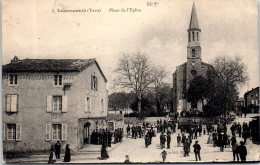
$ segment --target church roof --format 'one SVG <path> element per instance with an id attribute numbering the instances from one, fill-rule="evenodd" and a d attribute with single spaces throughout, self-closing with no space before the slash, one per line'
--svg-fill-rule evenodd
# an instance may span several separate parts
<path id="1" fill-rule="evenodd" d="M 213 65 L 203 62 L 200 62 L 202 63 L 200 64 L 205 66 L 214 68 Z"/>
<path id="2" fill-rule="evenodd" d="M 193 3 L 193 5 L 191 15 L 190 24 L 189 29 L 199 29 L 199 26 L 196 12 L 195 3 Z"/>
<path id="3" fill-rule="evenodd" d="M 200 63 L 202 64 L 200 65 L 205 66 L 209 68 L 214 69 L 213 65 L 203 62 Z M 186 67 L 187 63 L 188 62 L 186 62 L 182 64 L 177 66 L 178 67 Z"/>

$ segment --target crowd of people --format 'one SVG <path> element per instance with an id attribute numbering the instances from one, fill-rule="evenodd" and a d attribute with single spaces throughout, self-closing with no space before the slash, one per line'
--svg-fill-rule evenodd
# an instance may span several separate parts
<path id="1" fill-rule="evenodd" d="M 114 139 L 114 144 L 118 143 L 123 141 L 124 133 L 123 128 L 118 128 L 113 132 L 109 131 L 108 129 L 104 130 L 104 129 L 99 130 L 95 130 L 92 132 L 90 140 L 91 144 L 100 145 L 102 145 L 101 150 L 101 155 L 100 159 L 105 159 L 109 158 L 109 156 L 107 152 L 106 147 L 111 147 L 112 140 Z"/>
<path id="2" fill-rule="evenodd" d="M 246 142 L 247 138 L 251 137 L 251 132 L 254 132 L 250 130 L 253 128 L 251 126 L 250 128 L 248 124 L 244 122 L 242 126 L 241 125 L 238 121 L 238 123 L 234 122 L 236 123 L 233 123 L 231 127 L 230 128 L 230 129 L 232 133 L 232 135 L 238 134 L 240 138 L 241 137 L 241 135 L 244 140 L 244 144 L 246 144 Z"/>
<path id="3" fill-rule="evenodd" d="M 212 147 L 219 147 L 220 152 L 224 152 L 224 148 L 232 148 L 233 156 L 233 161 L 238 161 L 245 162 L 247 154 L 247 149 L 245 145 L 247 141 L 252 135 L 252 123 L 248 124 L 244 122 L 242 125 L 238 122 L 234 122 L 230 127 L 231 134 L 228 134 L 227 127 L 227 122 L 220 122 L 217 124 L 215 124 L 210 121 L 206 123 L 200 121 L 195 123 L 195 120 L 178 123 L 174 120 L 164 120 L 158 119 L 156 123 L 152 124 L 146 121 L 141 124 L 134 125 L 130 126 L 129 123 L 126 128 L 126 137 L 132 137 L 133 139 L 144 138 L 146 149 L 152 144 L 153 137 L 156 137 L 156 134 L 160 134 L 159 138 L 160 140 L 160 148 L 162 149 L 170 149 L 172 139 L 171 134 L 178 132 L 178 134 L 176 138 L 177 142 L 177 147 L 183 147 L 183 156 L 185 157 L 190 156 L 191 146 L 193 139 L 196 139 L 193 145 L 195 157 L 196 161 L 201 160 L 200 152 L 202 148 L 198 142 L 199 137 L 203 136 L 208 135 L 207 144 L 212 144 Z M 91 135 L 91 144 L 102 145 L 101 152 L 101 159 L 109 158 L 105 147 L 111 147 L 112 138 L 114 138 L 114 143 L 122 142 L 124 135 L 124 131 L 121 127 L 112 132 L 106 129 L 107 130 L 94 130 Z M 54 163 L 56 159 L 60 159 L 61 145 L 59 141 L 56 144 L 51 146 L 51 150 L 48 163 Z M 66 150 L 64 160 L 64 162 L 70 162 L 70 151 L 68 143 L 65 148 Z M 166 159 L 167 154 L 166 150 L 163 150 L 162 155 L 163 163 Z M 237 139 L 237 137 L 245 139 L 239 142 Z M 126 158 L 126 162 L 130 162 L 127 154 Z"/>
<path id="4" fill-rule="evenodd" d="M 200 121 L 201 122 L 190 121 L 179 123 L 176 122 L 176 120 L 164 120 L 158 119 L 156 123 L 152 124 L 146 121 L 141 124 L 134 125 L 130 126 L 128 123 L 126 130 L 126 136 L 135 139 L 140 138 L 144 138 L 146 149 L 152 144 L 152 139 L 158 132 L 160 135 L 160 149 L 170 149 L 172 139 L 171 138 L 171 134 L 176 133 L 179 128 L 180 132 L 177 136 L 177 147 L 183 147 L 183 153 L 185 158 L 190 155 L 192 141 L 196 138 L 194 145 L 193 145 L 196 161 L 201 160 L 200 150 L 202 149 L 197 139 L 203 135 L 208 135 L 207 144 L 212 144 L 212 147 L 220 147 L 220 152 L 224 152 L 224 148 L 232 147 L 233 156 L 233 160 L 242 161 L 246 161 L 247 150 L 245 145 L 246 143 L 246 138 L 250 137 L 250 128 L 247 123 L 240 124 L 235 122 L 230 126 L 231 135 L 227 135 L 227 122 L 217 123 L 219 124 L 215 125 L 211 122 L 204 123 Z M 115 139 L 115 142 L 120 142 L 121 136 L 123 133 L 123 129 L 117 129 L 114 134 Z M 166 160 L 167 152 L 164 150 L 161 154 L 164 162 Z M 236 136 L 244 138 L 244 141 L 237 142 Z M 101 137 L 103 137 L 101 132 Z M 103 134 L 106 135 L 106 133 Z"/>
<path id="5" fill-rule="evenodd" d="M 170 132 L 171 134 L 176 132 L 176 121 L 175 123 L 176 120 L 165 121 L 167 120 L 162 121 L 161 119 L 160 119 L 157 120 L 157 124 L 156 126 L 158 134 L 160 132 L 168 132 L 168 133 Z"/>
<path id="6" fill-rule="evenodd" d="M 114 139 L 114 144 L 119 143 L 117 142 L 122 142 L 124 134 L 123 136 L 123 130 L 122 128 L 118 128 L 117 130 L 116 128 L 114 132 L 109 131 L 108 129 L 104 130 L 105 129 L 98 130 L 94 130 L 91 135 L 90 140 L 91 144 L 99 145 L 103 145 L 103 144 L 107 147 L 111 147 L 112 140 Z"/>

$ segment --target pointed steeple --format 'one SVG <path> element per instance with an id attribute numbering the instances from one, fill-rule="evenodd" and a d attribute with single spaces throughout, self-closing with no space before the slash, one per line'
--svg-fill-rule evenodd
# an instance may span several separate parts
<path id="1" fill-rule="evenodd" d="M 193 1 L 193 5 L 191 15 L 190 24 L 189 29 L 199 29 L 199 27 L 196 11 L 195 4 Z"/>

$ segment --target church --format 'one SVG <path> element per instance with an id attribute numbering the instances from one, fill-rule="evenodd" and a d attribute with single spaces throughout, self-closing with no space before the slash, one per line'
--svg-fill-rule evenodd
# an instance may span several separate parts
<path id="1" fill-rule="evenodd" d="M 173 74 L 173 97 L 174 103 L 173 107 L 175 112 L 189 111 L 191 108 L 195 108 L 199 110 L 200 111 L 202 111 L 202 103 L 200 102 L 199 101 L 195 107 L 191 107 L 191 105 L 186 99 L 186 93 L 189 87 L 190 82 L 194 79 L 193 78 L 199 75 L 205 77 L 206 77 L 207 72 L 210 70 L 214 70 L 213 66 L 204 62 L 202 62 L 200 40 L 201 30 L 199 27 L 198 20 L 196 12 L 195 4 L 193 3 L 190 21 L 189 27 L 187 31 L 188 33 L 187 57 L 187 62 L 176 67 L 176 71 Z"/>

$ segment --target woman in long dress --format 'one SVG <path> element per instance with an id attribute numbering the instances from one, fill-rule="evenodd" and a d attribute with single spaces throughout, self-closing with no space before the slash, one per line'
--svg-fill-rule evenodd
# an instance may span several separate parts
<path id="1" fill-rule="evenodd" d="M 70 150 L 69 145 L 68 143 L 66 146 L 66 149 L 64 158 L 64 162 L 70 162 L 71 158 Z"/>
<path id="2" fill-rule="evenodd" d="M 207 144 L 212 144 L 212 133 L 210 133 L 208 139 Z"/>
<path id="3" fill-rule="evenodd" d="M 101 153 L 101 159 L 104 159 L 109 158 L 109 154 L 108 156 L 105 144 L 102 144 Z"/>
<path id="4" fill-rule="evenodd" d="M 54 154 L 55 149 L 54 145 L 51 145 L 50 154 L 48 162 L 48 164 L 52 164 L 56 162 L 56 158 L 55 160 L 56 156 L 55 158 L 55 152 Z"/>

